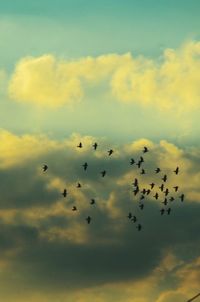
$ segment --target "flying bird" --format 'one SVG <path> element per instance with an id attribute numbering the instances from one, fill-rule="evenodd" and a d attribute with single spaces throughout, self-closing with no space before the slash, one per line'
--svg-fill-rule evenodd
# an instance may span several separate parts
<path id="1" fill-rule="evenodd" d="M 76 187 L 79 188 L 81 188 L 81 184 L 79 182 Z"/>
<path id="2" fill-rule="evenodd" d="M 144 188 L 143 189 L 141 192 L 143 194 L 144 194 L 148 191 Z"/>
<path id="3" fill-rule="evenodd" d="M 159 196 L 157 192 L 156 193 L 153 197 L 155 197 L 155 199 L 158 199 Z"/>
<path id="4" fill-rule="evenodd" d="M 136 164 L 138 167 L 139 169 L 141 166 L 142 162 L 140 161 L 139 160 Z"/>
<path id="5" fill-rule="evenodd" d="M 130 211 L 127 217 L 130 219 L 132 218 L 132 213 Z"/>
<path id="6" fill-rule="evenodd" d="M 136 177 L 133 183 L 134 186 L 138 186 L 138 179 Z"/>
<path id="7" fill-rule="evenodd" d="M 149 188 L 146 192 L 147 195 L 149 195 L 151 191 Z"/>
<path id="8" fill-rule="evenodd" d="M 146 197 L 143 195 L 142 195 L 140 196 L 140 200 L 142 200 Z"/>
<path id="9" fill-rule="evenodd" d="M 95 199 L 91 199 L 90 205 L 91 203 L 91 205 L 95 204 Z"/>
<path id="10" fill-rule="evenodd" d="M 160 168 L 156 168 L 155 171 L 157 173 L 161 172 L 161 169 Z"/>
<path id="11" fill-rule="evenodd" d="M 162 192 L 164 188 L 164 184 L 160 184 L 162 185 L 159 187 Z"/>
<path id="12" fill-rule="evenodd" d="M 139 206 L 142 211 L 144 207 L 144 204 L 140 204 Z"/>
<path id="13" fill-rule="evenodd" d="M 139 187 L 138 186 L 133 190 L 135 197 L 137 195 L 139 191 Z"/>
<path id="14" fill-rule="evenodd" d="M 76 147 L 81 148 L 83 147 L 83 146 L 81 142 L 80 142 L 78 146 Z"/>
<path id="15" fill-rule="evenodd" d="M 173 196 L 172 197 L 171 196 L 169 200 L 171 201 L 169 202 L 173 202 L 175 200 Z"/>
<path id="16" fill-rule="evenodd" d="M 152 189 L 153 189 L 155 185 L 156 184 L 152 183 L 150 184 L 151 188 Z"/>
<path id="17" fill-rule="evenodd" d="M 146 174 L 145 170 L 143 168 L 140 173 L 140 174 L 144 175 L 142 174 Z"/>
<path id="18" fill-rule="evenodd" d="M 165 183 L 167 179 L 167 175 L 165 174 L 162 179 Z"/>
<path id="19" fill-rule="evenodd" d="M 171 211 L 171 208 L 168 208 L 167 210 L 167 214 L 170 215 Z"/>
<path id="20" fill-rule="evenodd" d="M 140 161 L 141 163 L 145 161 L 144 160 L 142 156 L 140 156 Z"/>
<path id="21" fill-rule="evenodd" d="M 108 152 L 109 157 L 111 154 L 112 156 L 113 151 L 114 152 L 111 148 Z"/>
<path id="22" fill-rule="evenodd" d="M 133 216 L 131 220 L 132 221 L 135 223 L 137 220 L 136 216 Z"/>
<path id="23" fill-rule="evenodd" d="M 67 195 L 67 190 L 65 188 L 62 194 L 65 198 Z"/>
<path id="24" fill-rule="evenodd" d="M 135 162 L 136 161 L 132 158 L 131 157 L 130 164 L 131 165 L 133 165 Z"/>
<path id="25" fill-rule="evenodd" d="M 166 197 L 169 193 L 169 189 L 167 187 L 165 191 L 164 192 Z"/>
<path id="26" fill-rule="evenodd" d="M 85 171 L 86 171 L 88 166 L 87 162 L 86 161 L 83 165 Z"/>
<path id="27" fill-rule="evenodd" d="M 161 209 L 160 211 L 162 216 L 163 215 L 165 211 L 165 209 Z"/>
<path id="28" fill-rule="evenodd" d="M 45 172 L 48 168 L 48 167 L 45 163 L 43 166 L 43 172 Z"/>
<path id="29" fill-rule="evenodd" d="M 139 232 L 142 228 L 141 223 L 140 225 L 139 223 L 137 227 L 137 228 Z"/>
<path id="30" fill-rule="evenodd" d="M 169 204 L 168 203 L 167 199 L 166 197 L 162 203 L 165 205 Z"/>
<path id="31" fill-rule="evenodd" d="M 177 186 L 172 187 L 176 190 L 174 191 L 177 192 L 179 187 Z"/>
<path id="32" fill-rule="evenodd" d="M 180 196 L 179 197 L 183 203 L 184 199 L 184 194 L 183 194 Z"/>
<path id="33" fill-rule="evenodd" d="M 104 177 L 106 175 L 106 171 L 105 170 L 101 172 L 102 177 Z"/>
<path id="34" fill-rule="evenodd" d="M 94 150 L 96 150 L 98 145 L 95 141 L 95 143 L 93 145 Z"/>
<path id="35" fill-rule="evenodd" d="M 179 172 L 179 167 L 177 167 L 173 172 L 177 175 Z"/>
<path id="36" fill-rule="evenodd" d="M 73 206 L 72 209 L 72 211 L 77 211 L 77 207 L 75 206 Z"/>
<path id="37" fill-rule="evenodd" d="M 144 153 L 145 153 L 149 151 L 147 147 L 145 146 L 144 145 L 143 152 Z"/>
<path id="38" fill-rule="evenodd" d="M 86 219 L 86 220 L 89 225 L 91 221 L 91 217 L 89 215 Z"/>

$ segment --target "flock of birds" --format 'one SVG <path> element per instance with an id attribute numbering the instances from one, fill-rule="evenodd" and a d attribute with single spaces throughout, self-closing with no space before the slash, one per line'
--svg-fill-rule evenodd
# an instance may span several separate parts
<path id="1" fill-rule="evenodd" d="M 147 195 L 154 193 L 153 197 L 158 201 L 160 194 L 162 198 L 161 202 L 163 205 L 160 210 L 160 214 L 163 215 L 165 214 L 170 215 L 172 209 L 169 205 L 175 200 L 175 196 L 170 195 L 172 190 L 167 187 L 168 174 L 164 174 L 160 179 L 162 182 L 160 186 L 155 184 L 154 182 L 150 183 L 148 188 L 141 188 L 138 178 L 135 178 L 132 184 L 134 196 L 139 196 L 139 207 L 142 211 L 145 206 L 144 201 Z M 144 169 L 143 165 L 145 161 L 143 156 L 140 156 L 139 160 L 137 161 L 133 158 L 130 159 L 130 166 L 137 166 L 139 170 L 141 175 L 147 174 L 145 169 Z M 142 225 L 138 221 L 138 218 L 129 211 L 127 218 L 134 223 L 138 223 L 136 228 L 140 231 L 142 229 Z M 179 192 L 179 186 L 175 185 L 172 189 L 174 193 Z M 86 161 L 82 166 L 84 171 L 87 171 L 88 167 L 88 163 Z M 89 216 L 85 218 L 85 219 L 88 224 L 92 223 L 91 222 L 92 218 L 93 217 Z M 143 154 L 144 154 L 150 151 L 145 145 L 142 150 Z M 178 175 L 180 171 L 178 165 L 173 172 L 176 175 Z M 106 176 L 107 171 L 103 169 L 100 173 L 103 178 Z M 66 187 L 62 193 L 63 197 L 67 197 L 68 193 Z M 155 174 L 159 174 L 163 171 L 158 167 L 154 171 Z M 92 146 L 94 151 L 98 149 L 98 145 L 96 141 Z M 108 152 L 108 156 L 112 156 L 115 150 L 111 149 L 106 152 Z M 44 163 L 43 168 L 43 172 L 46 172 L 48 169 L 48 165 Z M 182 194 L 178 196 L 183 203 L 185 196 L 182 192 Z M 90 202 L 91 206 L 95 204 L 95 200 L 93 197 Z M 77 148 L 83 148 L 82 141 L 77 146 Z M 78 182 L 76 187 L 79 189 L 83 186 Z M 76 211 L 78 210 L 76 206 L 72 206 L 72 211 Z"/>

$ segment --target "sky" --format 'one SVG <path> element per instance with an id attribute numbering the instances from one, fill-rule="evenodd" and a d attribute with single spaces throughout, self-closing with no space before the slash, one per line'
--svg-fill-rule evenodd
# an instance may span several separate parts
<path id="1" fill-rule="evenodd" d="M 0 2 L 0 180 L 1 186 L 0 211 L 0 298 L 7 302 L 114 302 L 179 302 L 186 301 L 200 292 L 200 242 L 199 238 L 200 188 L 199 116 L 200 104 L 200 36 L 199 1 L 145 0 L 118 1 L 64 0 L 53 1 L 49 0 L 9 0 Z M 150 189 L 150 183 L 156 183 L 149 195 L 144 194 L 144 200 L 140 200 L 141 192 L 134 196 L 132 183 L 136 177 L 139 181 L 139 189 Z M 137 162 L 141 156 L 145 159 L 140 170 L 136 164 L 130 165 L 131 157 Z M 165 196 L 159 187 L 163 182 L 170 194 Z M 134 222 L 126 216 L 130 213 L 138 219 Z M 66 187 L 68 193 L 66 198 L 61 194 Z M 88 162 L 88 170 L 84 171 L 82 165 Z M 42 166 L 48 164 L 48 170 L 43 173 Z M 154 173 L 157 166 L 162 170 L 159 174 Z M 148 147 L 149 152 L 143 153 L 144 145 Z M 85 220 L 89 215 L 92 219 L 90 224 Z M 101 172 L 105 169 L 107 173 L 103 179 Z M 93 147 L 94 142 L 98 142 L 97 151 Z M 112 156 L 107 155 L 110 149 L 114 150 Z M 178 176 L 173 171 L 179 166 Z M 161 180 L 166 173 L 168 181 Z M 94 197 L 95 205 L 89 204 Z M 77 211 L 72 211 L 73 206 L 77 206 Z M 140 223 L 142 227 L 140 232 L 137 228 Z M 82 142 L 83 148 L 76 147 Z M 184 193 L 184 201 L 179 197 Z M 162 204 L 167 197 L 167 205 Z M 162 216 L 160 209 L 166 210 Z M 157 191 L 159 199 L 154 198 Z M 82 186 L 77 189 L 78 181 Z M 143 167 L 145 174 L 140 174 Z M 173 188 L 178 185 L 178 192 Z M 170 202 L 172 196 L 176 199 Z M 144 209 L 139 208 L 144 203 Z"/>

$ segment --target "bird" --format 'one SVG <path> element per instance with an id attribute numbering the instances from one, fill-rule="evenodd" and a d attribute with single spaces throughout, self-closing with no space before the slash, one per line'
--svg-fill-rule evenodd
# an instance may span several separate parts
<path id="1" fill-rule="evenodd" d="M 87 162 L 86 161 L 83 165 L 85 171 L 86 171 L 88 166 Z"/>
<path id="2" fill-rule="evenodd" d="M 79 182 L 76 187 L 79 188 L 81 188 L 81 184 Z"/>
<path id="3" fill-rule="evenodd" d="M 140 196 L 140 200 L 142 200 L 146 197 L 143 195 L 142 195 Z"/>
<path id="4" fill-rule="evenodd" d="M 180 198 L 183 203 L 184 200 L 184 194 L 182 194 L 178 197 Z"/>
<path id="5" fill-rule="evenodd" d="M 109 157 L 111 154 L 112 156 L 113 151 L 114 152 L 111 148 L 108 152 Z"/>
<path id="6" fill-rule="evenodd" d="M 131 157 L 130 164 L 131 165 L 133 165 L 135 162 L 136 161 L 132 158 Z"/>
<path id="7" fill-rule="evenodd" d="M 179 167 L 177 167 L 173 172 L 177 175 L 179 172 Z"/>
<path id="8" fill-rule="evenodd" d="M 144 145 L 143 152 L 144 153 L 145 153 L 149 151 L 147 147 L 145 146 Z"/>
<path id="9" fill-rule="evenodd" d="M 138 186 L 138 180 L 139 179 L 135 178 L 133 184 L 134 186 Z"/>
<path id="10" fill-rule="evenodd" d="M 165 191 L 164 192 L 166 197 L 169 193 L 169 189 L 167 187 Z"/>
<path id="11" fill-rule="evenodd" d="M 67 195 L 67 190 L 65 188 L 62 194 L 65 198 Z"/>
<path id="12" fill-rule="evenodd" d="M 140 204 L 139 206 L 142 211 L 144 207 L 144 204 Z"/>
<path id="13" fill-rule="evenodd" d="M 140 156 L 140 162 L 144 162 L 144 160 L 142 156 Z"/>
<path id="14" fill-rule="evenodd" d="M 90 205 L 91 203 L 91 205 L 95 204 L 95 199 L 91 199 Z"/>
<path id="15" fill-rule="evenodd" d="M 135 196 L 136 195 L 137 195 L 139 191 L 139 187 L 136 187 L 133 191 Z"/>
<path id="16" fill-rule="evenodd" d="M 140 174 L 144 175 L 142 174 L 146 174 L 145 170 L 143 168 L 140 173 Z"/>
<path id="17" fill-rule="evenodd" d="M 165 174 L 162 179 L 165 183 L 167 179 L 167 175 Z"/>
<path id="18" fill-rule="evenodd" d="M 144 188 L 143 189 L 141 192 L 143 194 L 144 194 L 148 191 Z"/>
<path id="19" fill-rule="evenodd" d="M 140 162 L 142 161 L 139 161 L 135 164 L 139 167 L 137 168 L 140 168 L 142 163 Z"/>
<path id="20" fill-rule="evenodd" d="M 43 172 L 45 172 L 48 168 L 48 167 L 45 163 L 43 166 Z"/>
<path id="21" fill-rule="evenodd" d="M 86 220 L 89 225 L 91 221 L 91 217 L 89 215 L 86 219 Z"/>
<path id="22" fill-rule="evenodd" d="M 101 172 L 102 177 L 104 177 L 106 175 L 106 171 L 105 170 Z"/>
<path id="23" fill-rule="evenodd" d="M 160 168 L 156 168 L 155 171 L 157 173 L 161 172 L 161 169 Z"/>
<path id="24" fill-rule="evenodd" d="M 152 183 L 150 184 L 151 188 L 152 189 L 153 189 L 155 185 L 156 184 Z"/>
<path id="25" fill-rule="evenodd" d="M 153 197 L 155 197 L 155 199 L 158 199 L 159 196 L 157 192 L 156 193 Z"/>
<path id="26" fill-rule="evenodd" d="M 80 142 L 78 146 L 76 147 L 81 148 L 83 147 L 83 146 L 81 142 Z"/>
<path id="27" fill-rule="evenodd" d="M 142 228 L 141 223 L 140 225 L 139 223 L 137 227 L 137 228 L 139 232 Z"/>
<path id="28" fill-rule="evenodd" d="M 132 213 L 130 211 L 127 217 L 130 219 L 132 218 Z"/>
<path id="29" fill-rule="evenodd" d="M 165 209 L 161 209 L 160 211 L 162 216 L 163 215 L 165 211 Z"/>
<path id="30" fill-rule="evenodd" d="M 167 199 L 166 197 L 162 203 L 165 205 L 169 204 L 168 203 Z"/>
<path id="31" fill-rule="evenodd" d="M 151 191 L 149 188 L 146 192 L 147 195 L 149 195 Z"/>
<path id="32" fill-rule="evenodd" d="M 95 141 L 95 143 L 93 145 L 94 150 L 96 150 L 98 145 Z"/>
<path id="33" fill-rule="evenodd" d="M 164 188 L 164 184 L 160 184 L 162 185 L 159 187 L 162 192 Z"/>
<path id="34" fill-rule="evenodd" d="M 167 214 L 170 215 L 171 211 L 171 208 L 168 208 L 167 210 Z"/>
<path id="35" fill-rule="evenodd" d="M 176 190 L 174 191 L 177 192 L 179 187 L 177 186 L 172 187 Z"/>
<path id="36" fill-rule="evenodd" d="M 173 202 L 175 200 L 173 196 L 172 197 L 171 196 L 169 200 L 171 201 L 169 202 Z"/>
<path id="37" fill-rule="evenodd" d="M 73 206 L 72 209 L 72 211 L 77 211 L 77 210 L 76 206 Z"/>
<path id="38" fill-rule="evenodd" d="M 137 220 L 136 216 L 133 216 L 131 220 L 132 221 L 135 223 Z"/>

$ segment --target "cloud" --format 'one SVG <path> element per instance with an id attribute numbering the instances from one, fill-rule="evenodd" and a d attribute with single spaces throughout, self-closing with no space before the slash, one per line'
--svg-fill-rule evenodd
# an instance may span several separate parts
<path id="1" fill-rule="evenodd" d="M 134 57 L 129 53 L 121 55 L 115 54 L 108 54 L 96 57 L 87 57 L 76 60 L 64 60 L 58 59 L 49 54 L 38 57 L 28 57 L 24 58 L 18 62 L 9 84 L 9 92 L 10 98 L 20 102 L 32 103 L 38 106 L 53 108 L 59 107 L 79 101 L 84 98 L 88 90 L 92 87 L 100 88 L 102 96 L 109 93 L 112 98 L 121 102 L 139 104 L 142 106 L 152 106 L 155 108 L 163 110 L 171 110 L 174 114 L 178 114 L 192 110 L 198 109 L 200 105 L 199 99 L 200 93 L 199 83 L 200 79 L 200 42 L 190 41 L 182 45 L 177 49 L 166 49 L 161 57 L 153 59 L 147 58 L 143 56 Z"/>

